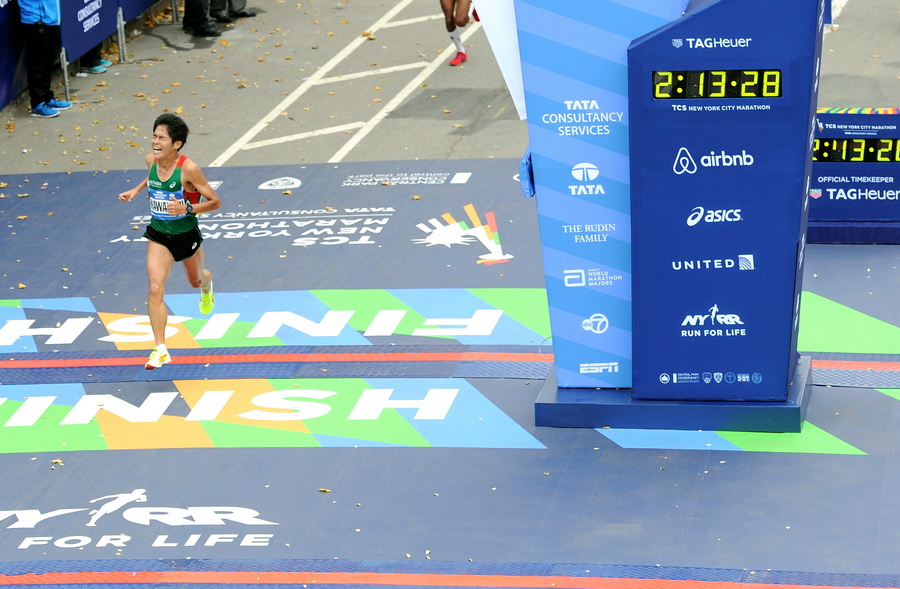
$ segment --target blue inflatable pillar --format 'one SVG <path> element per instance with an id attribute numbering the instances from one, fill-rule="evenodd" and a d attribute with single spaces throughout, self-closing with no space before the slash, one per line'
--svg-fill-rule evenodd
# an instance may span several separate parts
<path id="1" fill-rule="evenodd" d="M 631 221 L 630 217 L 627 49 L 632 40 L 681 17 L 684 0 L 515 0 L 515 6 L 539 224 L 554 351 L 556 380 L 561 387 L 596 388 L 630 388 L 632 379 Z"/>

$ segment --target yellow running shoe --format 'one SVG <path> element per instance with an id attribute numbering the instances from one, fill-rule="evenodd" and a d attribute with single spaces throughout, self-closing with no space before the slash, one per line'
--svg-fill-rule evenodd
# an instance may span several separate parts
<path id="1" fill-rule="evenodd" d="M 155 348 L 154 348 L 150 355 L 148 360 L 145 365 L 145 370 L 151 370 L 162 367 L 164 365 L 171 362 L 171 357 L 167 351 L 162 352 Z"/>
<path id="2" fill-rule="evenodd" d="M 212 279 L 209 285 L 209 291 L 204 293 L 201 289 L 201 294 L 199 307 L 201 314 L 209 314 L 213 310 L 215 302 Z"/>

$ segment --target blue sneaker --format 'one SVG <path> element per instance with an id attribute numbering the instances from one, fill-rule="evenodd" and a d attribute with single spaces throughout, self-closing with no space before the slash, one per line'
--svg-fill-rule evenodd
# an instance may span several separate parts
<path id="1" fill-rule="evenodd" d="M 49 107 L 58 111 L 67 110 L 72 107 L 72 103 L 67 101 L 60 100 L 54 99 L 47 100 L 46 103 Z"/>
<path id="2" fill-rule="evenodd" d="M 100 65 L 89 67 L 82 67 L 81 70 L 82 72 L 92 74 L 101 74 L 106 72 L 107 68 Z"/>
<path id="3" fill-rule="evenodd" d="M 101 58 L 100 61 L 99 65 L 106 68 L 110 67 L 114 65 L 112 61 Z"/>
<path id="4" fill-rule="evenodd" d="M 30 113 L 32 117 L 45 118 L 51 118 L 59 116 L 59 111 L 55 109 L 50 107 L 47 102 L 43 102 L 37 106 L 32 109 Z"/>

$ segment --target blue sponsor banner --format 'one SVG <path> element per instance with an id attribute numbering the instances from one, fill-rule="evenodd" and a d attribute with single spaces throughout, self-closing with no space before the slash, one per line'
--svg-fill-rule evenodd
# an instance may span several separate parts
<path id="1" fill-rule="evenodd" d="M 631 128 L 633 225 L 634 371 L 633 397 L 640 399 L 721 400 L 785 400 L 796 359 L 796 336 L 810 175 L 812 142 L 824 8 L 820 0 L 705 0 L 691 3 L 682 19 L 634 43 L 629 50 Z"/>
<path id="2" fill-rule="evenodd" d="M 66 52 L 66 60 L 71 62 L 77 59 L 101 43 L 108 37 L 116 33 L 117 27 L 118 2 L 114 0 L 68 0 L 61 3 L 61 29 L 62 45 Z"/>
<path id="3" fill-rule="evenodd" d="M 516 0 L 515 4 L 539 224 L 558 386 L 566 388 L 627 388 L 631 386 L 631 248 L 627 79 L 627 47 L 632 40 L 680 17 L 683 0 L 579 0 L 560 3 L 556 0 Z"/>
<path id="4" fill-rule="evenodd" d="M 813 152 L 813 176 L 810 188 L 809 221 L 848 222 L 900 222 L 900 117 L 896 108 L 874 109 L 853 109 L 819 110 Z"/>
<path id="5" fill-rule="evenodd" d="M 26 87 L 23 42 L 20 37 L 18 24 L 19 20 L 19 11 L 17 2 L 0 0 L 0 108 L 2 108 L 15 98 Z"/>
<path id="6" fill-rule="evenodd" d="M 118 0 L 118 5 L 123 9 L 123 17 L 126 22 L 131 20 L 137 17 L 155 4 L 159 0 Z"/>

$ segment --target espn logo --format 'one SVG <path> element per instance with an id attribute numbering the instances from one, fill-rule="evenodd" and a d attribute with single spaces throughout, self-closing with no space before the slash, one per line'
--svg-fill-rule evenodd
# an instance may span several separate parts
<path id="1" fill-rule="evenodd" d="M 604 363 L 583 363 L 579 365 L 579 372 L 582 374 L 617 373 L 619 370 L 619 366 L 618 362 L 606 362 Z"/>

